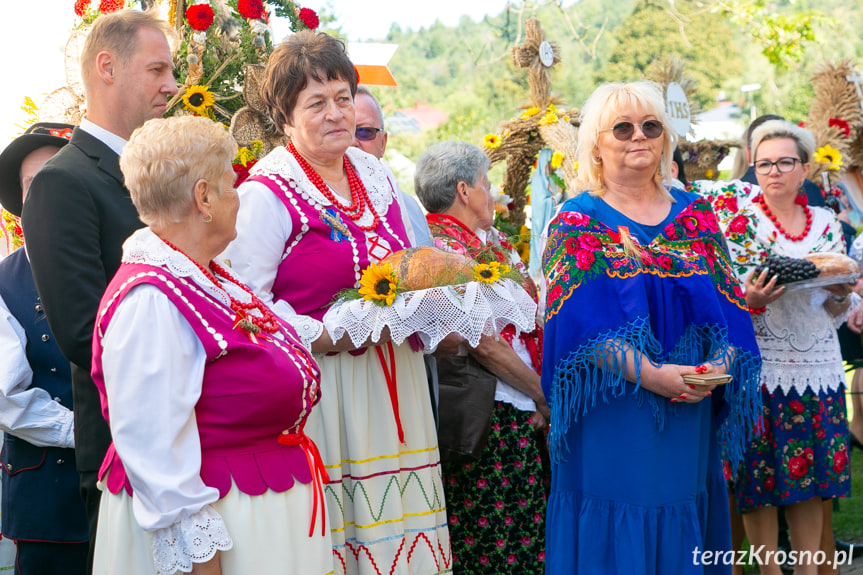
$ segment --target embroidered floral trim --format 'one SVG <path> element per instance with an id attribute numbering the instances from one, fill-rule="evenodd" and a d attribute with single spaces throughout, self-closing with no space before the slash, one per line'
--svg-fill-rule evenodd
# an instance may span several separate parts
<path id="1" fill-rule="evenodd" d="M 562 212 L 552 223 L 545 254 L 548 287 L 546 304 L 547 318 L 557 313 L 563 303 L 583 282 L 603 274 L 625 280 L 645 273 L 662 277 L 685 277 L 695 275 L 709 275 L 717 289 L 730 301 L 743 309 L 747 309 L 724 248 L 717 218 L 706 200 L 699 198 L 684 210 L 647 246 L 637 246 L 641 252 L 640 260 L 628 256 L 625 251 L 620 232 L 613 230 L 589 216 L 576 212 Z"/>

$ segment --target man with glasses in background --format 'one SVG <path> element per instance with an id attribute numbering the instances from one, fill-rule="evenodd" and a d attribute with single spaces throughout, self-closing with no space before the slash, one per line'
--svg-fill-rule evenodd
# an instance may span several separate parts
<path id="1" fill-rule="evenodd" d="M 388 135 L 384 130 L 382 109 L 379 102 L 367 87 L 361 85 L 357 87 L 357 92 L 354 98 L 356 125 L 355 135 L 352 145 L 382 160 L 387 145 Z M 425 216 L 419 203 L 415 198 L 396 188 L 401 206 L 407 211 L 409 230 L 415 240 L 415 245 L 433 246 Z M 396 182 L 396 178 L 392 174 L 390 168 L 382 161 L 385 168 L 390 176 L 390 181 Z"/>

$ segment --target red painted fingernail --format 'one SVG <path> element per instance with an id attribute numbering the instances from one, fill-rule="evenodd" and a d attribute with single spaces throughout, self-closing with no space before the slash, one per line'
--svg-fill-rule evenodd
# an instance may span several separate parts
<path id="1" fill-rule="evenodd" d="M 682 395 L 677 396 L 681 399 L 686 399 L 686 394 L 680 394 Z"/>
<path id="2" fill-rule="evenodd" d="M 691 389 L 695 389 L 695 385 L 690 384 L 689 386 Z"/>
<path id="3" fill-rule="evenodd" d="M 707 371 L 707 366 L 703 365 L 700 365 L 695 367 L 695 372 L 698 373 L 703 373 Z"/>
<path id="4" fill-rule="evenodd" d="M 675 398 L 671 398 L 670 401 L 673 402 L 678 402 L 679 400 Z"/>
<path id="5" fill-rule="evenodd" d="M 712 392 L 708 391 L 707 396 L 711 396 L 712 394 Z"/>

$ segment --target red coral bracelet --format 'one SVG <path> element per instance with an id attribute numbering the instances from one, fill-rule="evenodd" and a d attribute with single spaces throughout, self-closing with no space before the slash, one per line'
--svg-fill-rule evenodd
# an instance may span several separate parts
<path id="1" fill-rule="evenodd" d="M 766 310 L 766 307 L 754 308 L 753 309 L 750 305 L 749 310 L 750 314 L 755 315 L 759 315 L 763 314 Z"/>

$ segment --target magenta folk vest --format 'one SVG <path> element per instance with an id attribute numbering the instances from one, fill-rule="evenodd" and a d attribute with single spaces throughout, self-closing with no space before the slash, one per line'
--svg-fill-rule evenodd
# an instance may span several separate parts
<path id="1" fill-rule="evenodd" d="M 297 313 L 321 320 L 336 294 L 343 289 L 357 287 L 361 273 L 371 262 L 376 263 L 390 253 L 411 247 L 395 193 L 381 166 L 380 173 L 366 170 L 355 162 L 355 169 L 365 185 L 372 202 L 386 208 L 378 210 L 381 223 L 367 237 L 365 232 L 339 209 L 323 198 L 317 190 L 305 190 L 312 187 L 288 150 L 278 149 L 270 153 L 280 155 L 279 173 L 269 171 L 261 172 L 267 165 L 266 159 L 256 166 L 259 170 L 251 179 L 267 186 L 286 208 L 292 223 L 291 235 L 286 240 L 284 254 L 271 290 L 275 299 L 288 301 Z"/>
<path id="2" fill-rule="evenodd" d="M 103 415 L 110 422 L 101 361 L 103 336 L 120 302 L 133 287 L 148 283 L 161 290 L 184 316 L 204 347 L 206 357 L 202 393 L 195 410 L 202 451 L 201 478 L 206 485 L 218 489 L 222 498 L 230 490 L 233 479 L 240 491 L 252 495 L 262 494 L 268 489 L 281 493 L 291 488 L 296 480 L 307 485 L 312 479 L 312 451 L 317 451 L 301 430 L 312 408 L 320 399 L 320 374 L 318 366 L 289 325 L 279 325 L 286 340 L 258 335 L 255 344 L 242 329 L 234 329 L 234 312 L 204 291 L 188 278 L 177 278 L 163 268 L 149 265 L 123 263 L 110 283 L 100 304 L 93 341 L 93 379 L 99 389 Z M 98 473 L 110 492 L 117 493 L 124 487 L 132 492 L 121 461 L 112 444 Z"/>

